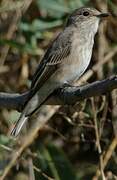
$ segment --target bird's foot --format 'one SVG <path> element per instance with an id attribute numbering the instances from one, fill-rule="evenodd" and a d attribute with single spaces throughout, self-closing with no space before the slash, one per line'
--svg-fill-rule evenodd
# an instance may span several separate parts
<path id="1" fill-rule="evenodd" d="M 74 86 L 66 82 L 66 84 L 65 82 L 62 86 L 62 88 L 70 87 L 74 87 Z"/>

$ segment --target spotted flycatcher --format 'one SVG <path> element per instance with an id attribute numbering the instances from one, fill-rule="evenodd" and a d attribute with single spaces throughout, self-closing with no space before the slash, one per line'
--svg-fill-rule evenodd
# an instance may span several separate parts
<path id="1" fill-rule="evenodd" d="M 94 37 L 98 29 L 100 19 L 109 15 L 106 13 L 102 13 L 97 10 L 93 8 L 81 8 L 75 10 L 69 17 L 65 27 L 62 32 L 58 35 L 48 48 L 37 69 L 33 77 L 31 86 L 30 90 L 30 94 L 28 99 L 24 106 L 23 112 L 21 113 L 20 117 L 11 133 L 12 135 L 17 136 L 25 122 L 28 120 L 29 116 L 33 114 L 44 102 L 48 97 L 54 90 L 63 86 L 67 83 L 68 84 L 72 83 L 76 78 L 78 79 L 84 72 L 90 63 L 94 41 Z"/>

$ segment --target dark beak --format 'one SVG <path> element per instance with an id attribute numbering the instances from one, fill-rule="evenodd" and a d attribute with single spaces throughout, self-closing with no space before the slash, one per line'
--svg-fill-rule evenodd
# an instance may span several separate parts
<path id="1" fill-rule="evenodd" d="M 106 17 L 107 17 L 111 14 L 107 13 L 99 13 L 101 14 L 97 15 L 97 17 L 101 18 Z"/>

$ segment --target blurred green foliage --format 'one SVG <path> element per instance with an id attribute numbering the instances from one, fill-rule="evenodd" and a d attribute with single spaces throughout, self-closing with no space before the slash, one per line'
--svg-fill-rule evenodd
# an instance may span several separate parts
<path id="1" fill-rule="evenodd" d="M 47 147 L 41 146 L 39 146 L 39 149 L 37 153 L 38 154 L 38 158 L 35 162 L 34 160 L 34 165 L 40 169 L 41 169 L 41 171 L 49 175 L 47 176 L 53 177 L 57 180 L 65 180 L 65 179 L 69 180 L 73 179 L 73 180 L 77 179 L 77 175 L 76 174 L 73 170 L 73 168 L 71 164 L 68 160 L 64 152 L 60 149 L 54 145 L 50 143 Z M 35 169 L 36 175 L 36 179 L 40 178 L 39 179 L 41 180 L 46 179 L 40 174 L 39 176 L 39 174 Z"/>

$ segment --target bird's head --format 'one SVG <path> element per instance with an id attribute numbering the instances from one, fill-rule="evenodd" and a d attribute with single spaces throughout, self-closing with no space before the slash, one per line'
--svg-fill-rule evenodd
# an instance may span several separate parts
<path id="1" fill-rule="evenodd" d="M 95 32 L 97 32 L 98 27 L 100 19 L 103 19 L 101 18 L 106 17 L 110 15 L 107 13 L 103 13 L 97 10 L 98 9 L 90 8 L 83 7 L 78 9 L 77 9 L 74 11 L 73 12 L 69 17 L 67 22 L 67 26 L 74 25 L 77 27 L 79 27 L 88 29 L 88 28 L 94 31 Z"/>

